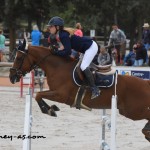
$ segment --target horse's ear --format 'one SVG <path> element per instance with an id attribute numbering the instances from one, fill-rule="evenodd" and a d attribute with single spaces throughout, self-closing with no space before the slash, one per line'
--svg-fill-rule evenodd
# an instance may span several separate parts
<path id="1" fill-rule="evenodd" d="M 22 43 L 20 39 L 19 41 L 19 45 L 22 45 Z"/>
<path id="2" fill-rule="evenodd" d="M 18 45 L 17 50 L 22 50 L 22 45 L 24 44 L 20 41 L 22 40 L 19 40 L 19 44 Z"/>
<path id="3" fill-rule="evenodd" d="M 25 51 L 26 43 L 26 41 L 25 38 L 22 44 L 21 40 L 19 40 L 19 44 L 17 50 L 24 51 Z"/>
<path id="4" fill-rule="evenodd" d="M 22 47 L 22 51 L 25 51 L 26 45 L 26 40 L 24 39 Z"/>

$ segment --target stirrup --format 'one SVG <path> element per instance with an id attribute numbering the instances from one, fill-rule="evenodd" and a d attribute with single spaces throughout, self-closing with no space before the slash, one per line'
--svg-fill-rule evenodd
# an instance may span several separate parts
<path id="1" fill-rule="evenodd" d="M 94 89 L 93 88 L 92 93 L 91 99 L 93 99 L 99 96 L 101 91 L 97 88 L 98 89 Z"/>

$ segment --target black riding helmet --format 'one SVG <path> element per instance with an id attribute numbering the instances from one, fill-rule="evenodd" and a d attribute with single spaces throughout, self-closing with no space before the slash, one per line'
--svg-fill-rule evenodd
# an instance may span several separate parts
<path id="1" fill-rule="evenodd" d="M 61 18 L 57 16 L 54 17 L 49 20 L 51 21 L 49 21 L 47 26 L 64 26 L 64 20 Z"/>

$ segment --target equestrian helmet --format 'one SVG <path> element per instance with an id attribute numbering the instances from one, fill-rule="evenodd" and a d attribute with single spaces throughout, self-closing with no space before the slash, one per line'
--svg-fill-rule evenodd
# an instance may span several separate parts
<path id="1" fill-rule="evenodd" d="M 57 16 L 54 17 L 49 20 L 47 27 L 48 26 L 64 26 L 64 20 L 61 18 Z"/>

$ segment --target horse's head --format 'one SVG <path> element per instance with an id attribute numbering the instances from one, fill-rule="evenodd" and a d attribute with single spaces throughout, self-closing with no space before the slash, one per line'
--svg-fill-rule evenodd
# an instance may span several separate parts
<path id="1" fill-rule="evenodd" d="M 23 43 L 19 42 L 19 45 L 17 49 L 16 55 L 12 68 L 10 68 L 10 72 L 9 77 L 12 84 L 13 82 L 13 84 L 20 81 L 20 78 L 26 74 L 27 73 L 31 71 L 32 68 L 33 70 L 31 60 L 29 59 L 28 54 L 28 50 L 25 50 L 26 44 L 26 42 L 25 39 Z"/>

